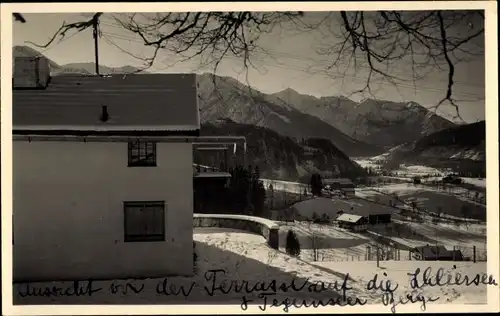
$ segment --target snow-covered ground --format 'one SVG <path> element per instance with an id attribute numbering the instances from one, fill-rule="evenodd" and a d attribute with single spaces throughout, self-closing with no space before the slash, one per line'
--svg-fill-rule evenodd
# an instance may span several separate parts
<path id="1" fill-rule="evenodd" d="M 388 230 L 381 226 L 376 228 L 369 228 L 373 231 L 390 238 L 400 244 L 411 248 L 419 246 L 432 245 L 441 245 L 450 250 L 454 249 L 461 250 L 465 257 L 473 258 L 473 247 L 476 246 L 476 259 L 483 260 L 487 257 L 486 248 L 486 225 L 478 224 L 471 224 L 468 228 L 462 227 L 457 227 L 456 225 L 439 223 L 438 224 L 426 223 L 420 223 L 393 219 L 393 230 Z"/>
<path id="2" fill-rule="evenodd" d="M 404 174 L 408 177 L 421 176 L 438 174 L 438 175 L 442 176 L 445 174 L 442 170 L 438 170 L 438 169 L 426 166 L 420 165 L 401 165 L 398 169 L 393 171 L 399 174 Z"/>
<path id="3" fill-rule="evenodd" d="M 279 180 L 263 179 L 260 180 L 263 182 L 265 188 L 268 189 L 271 184 L 273 188 L 273 189 L 277 191 L 282 191 L 291 193 L 295 193 L 299 194 L 305 190 L 303 189 L 309 190 L 307 184 L 300 183 L 296 182 L 283 181 Z"/>
<path id="4" fill-rule="evenodd" d="M 437 213 L 440 206 L 445 218 L 466 220 L 461 213 L 461 207 L 465 205 L 475 214 L 473 215 L 469 214 L 470 220 L 475 221 L 479 219 L 484 220 L 486 217 L 486 206 L 480 203 L 467 198 L 467 189 L 458 187 L 453 189 L 450 193 L 446 191 L 438 191 L 436 188 L 428 186 L 416 186 L 412 184 L 402 183 L 398 184 L 390 184 L 378 186 L 373 188 L 369 187 L 365 188 L 356 188 L 356 196 L 361 198 L 373 200 L 378 196 L 378 200 L 388 199 L 387 195 L 396 195 L 401 199 L 405 200 L 409 203 L 412 201 L 417 203 L 418 207 L 426 209 L 430 212 Z"/>
<path id="5" fill-rule="evenodd" d="M 352 300 L 356 298 L 370 304 L 382 304 L 383 290 L 368 289 L 369 282 L 377 273 L 378 281 L 390 280 L 393 286 L 400 285 L 393 293 L 395 300 L 412 293 L 416 301 L 413 311 L 419 311 L 422 305 L 422 300 L 427 300 L 426 305 L 445 303 L 459 303 L 482 304 L 486 303 L 486 285 L 458 285 L 432 286 L 424 285 L 420 288 L 412 288 L 408 274 L 420 269 L 419 280 L 422 280 L 422 272 L 429 267 L 434 277 L 440 268 L 445 275 L 458 273 L 472 277 L 486 272 L 486 263 L 454 262 L 395 261 L 381 261 L 378 269 L 376 261 L 332 262 L 311 262 L 291 257 L 280 251 L 269 249 L 263 237 L 240 231 L 218 228 L 195 229 L 194 237 L 198 256 L 198 271 L 196 277 L 172 277 L 157 279 L 94 281 L 93 289 L 102 289 L 89 296 L 55 296 L 51 297 L 33 296 L 21 297 L 20 293 L 26 292 L 26 284 L 14 284 L 14 304 L 186 304 L 236 304 L 240 307 L 244 299 L 253 300 L 249 304 L 263 305 L 264 299 L 258 295 L 264 292 L 272 294 L 267 301 L 278 300 L 278 307 L 266 306 L 269 311 L 281 311 L 286 307 L 279 303 L 286 299 L 290 302 L 294 300 L 299 304 L 304 300 L 321 300 L 326 303 L 339 301 L 343 293 Z M 30 283 L 31 289 L 49 287 L 72 288 L 70 282 Z M 281 284 L 291 285 L 293 280 L 297 290 L 283 291 Z M 183 285 L 186 292 L 192 287 L 189 295 L 174 295 Z M 223 269 L 225 273 L 217 273 L 214 281 L 212 269 Z M 275 292 L 269 285 L 273 280 L 278 284 Z M 123 288 L 117 288 L 117 284 L 129 289 L 127 294 L 122 293 Z M 125 287 L 127 282 L 133 285 L 138 293 L 133 292 L 131 286 Z M 225 295 L 221 288 L 228 290 Z M 240 290 L 234 286 L 243 286 Z M 389 313 L 391 306 L 386 306 Z M 395 306 L 396 311 L 402 306 Z M 257 309 L 249 307 L 248 311 Z M 427 301 L 436 298 L 435 302 Z"/>
<path id="6" fill-rule="evenodd" d="M 409 183 L 400 183 L 396 184 L 388 184 L 380 186 L 373 188 L 368 187 L 358 188 L 355 189 L 356 196 L 364 197 L 371 196 L 381 194 L 376 192 L 378 191 L 382 192 L 386 194 L 399 194 L 397 195 L 425 190 L 425 187 L 419 187 Z"/>
<path id="7" fill-rule="evenodd" d="M 362 168 L 368 168 L 379 169 L 380 167 L 380 160 L 374 159 L 374 157 L 370 158 L 353 158 L 353 162 L 354 161 L 359 164 Z"/>
<path id="8" fill-rule="evenodd" d="M 397 169 L 391 171 L 399 176 L 394 178 L 402 179 L 410 179 L 416 176 L 422 177 L 422 181 L 425 182 L 437 181 L 442 179 L 442 177 L 448 175 L 450 172 L 446 170 L 442 170 L 427 166 L 421 165 L 407 165 L 403 164 Z M 365 168 L 369 167 L 375 170 L 379 170 L 381 166 L 385 159 L 385 154 L 380 156 L 365 158 L 353 158 L 354 161 L 358 163 L 361 167 Z M 486 181 L 483 177 L 482 179 L 476 178 L 461 177 L 464 182 L 475 185 L 479 187 L 486 188 Z M 432 177 L 423 178 L 430 175 Z"/>
<path id="9" fill-rule="evenodd" d="M 286 237 L 289 230 L 295 232 L 301 246 L 301 258 L 305 260 L 312 261 L 314 257 L 313 254 L 313 248 L 317 248 L 317 261 L 342 261 L 365 260 L 366 251 L 367 246 L 373 246 L 377 243 L 369 236 L 344 230 L 332 225 L 325 225 L 303 222 L 289 222 L 280 226 L 280 249 L 285 252 L 286 242 Z"/>
<path id="10" fill-rule="evenodd" d="M 479 187 L 486 188 L 486 179 L 482 178 L 481 179 L 477 178 L 472 178 L 462 177 L 462 180 L 466 183 L 472 184 Z"/>

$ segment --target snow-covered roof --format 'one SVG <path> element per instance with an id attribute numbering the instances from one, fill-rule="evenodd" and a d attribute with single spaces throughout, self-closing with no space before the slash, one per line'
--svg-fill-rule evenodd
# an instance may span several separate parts
<path id="1" fill-rule="evenodd" d="M 182 131 L 192 131 L 199 130 L 200 126 L 196 74 L 135 74 L 131 75 L 93 76 L 72 75 L 54 76 L 45 89 L 13 89 L 13 129 L 26 131 L 46 131 L 52 133 L 59 131 L 70 134 L 74 131 Z M 104 122 L 100 120 L 105 106 L 110 118 Z"/>
<path id="2" fill-rule="evenodd" d="M 350 214 L 345 213 L 341 215 L 337 218 L 337 221 L 340 221 L 354 223 L 358 222 L 361 218 L 362 220 L 362 216 Z"/>
<path id="3" fill-rule="evenodd" d="M 279 229 L 279 225 L 274 221 L 259 217 L 245 215 L 225 214 L 206 214 L 197 213 L 193 214 L 194 219 L 195 218 L 210 218 L 227 219 L 231 219 L 242 220 L 251 221 L 262 224 L 272 229 Z"/>

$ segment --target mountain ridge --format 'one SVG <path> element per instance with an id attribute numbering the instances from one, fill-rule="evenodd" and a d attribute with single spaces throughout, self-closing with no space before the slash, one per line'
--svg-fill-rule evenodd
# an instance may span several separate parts
<path id="1" fill-rule="evenodd" d="M 247 146 L 246 161 L 255 167 L 259 167 L 262 177 L 288 181 L 297 181 L 307 183 L 312 173 L 318 173 L 325 177 L 331 177 L 340 176 L 354 179 L 365 174 L 365 170 L 332 144 L 329 140 L 312 138 L 299 143 L 289 137 L 280 134 L 270 129 L 260 126 L 238 123 L 226 118 L 204 123 L 201 127 L 201 135 L 211 136 L 228 135 L 245 135 Z M 210 165 L 212 156 L 207 153 L 197 153 L 195 157 L 195 162 Z"/>
<path id="2" fill-rule="evenodd" d="M 247 140 L 247 162 L 260 168 L 263 176 L 282 180 L 295 181 L 308 181 L 311 173 L 317 172 L 325 176 L 336 174 L 354 177 L 364 174 L 364 170 L 327 139 L 320 140 L 309 144 L 309 140 L 304 140 L 300 145 L 296 140 L 265 127 L 235 122 L 225 116 L 222 120 L 216 119 L 210 121 L 204 120 L 201 127 L 201 135 L 244 135 Z M 54 63 L 54 75 L 62 75 L 69 73 L 89 74 L 96 65 L 92 63 L 76 63 L 60 66 Z M 232 85 L 237 84 L 237 80 L 230 77 L 216 77 L 206 74 L 200 76 L 200 86 L 211 86 L 213 78 L 227 82 Z M 199 162 L 210 161 L 209 157 L 197 157 Z M 101 66 L 104 75 L 108 67 Z M 255 91 L 256 95 L 261 93 Z M 116 68 L 113 73 L 117 73 Z M 206 89 L 203 91 L 211 91 Z"/>
<path id="3" fill-rule="evenodd" d="M 271 94 L 263 93 L 244 84 L 232 77 L 209 74 L 199 74 L 199 79 L 201 100 L 200 105 L 202 123 L 226 117 L 238 123 L 248 123 L 269 128 L 283 135 L 297 139 L 315 137 L 329 139 L 336 146 L 350 156 L 371 156 L 380 154 L 390 148 L 413 141 L 437 131 L 455 126 L 455 124 L 429 111 L 422 106 L 412 101 L 406 102 L 398 102 L 366 99 L 358 103 L 343 96 L 318 97 L 300 93 L 290 88 Z M 50 60 L 54 75 L 68 73 L 95 74 L 94 62 L 60 65 Z M 100 74 L 118 74 L 134 72 L 138 69 L 132 66 L 112 67 L 100 65 Z M 33 49 L 25 46 L 16 46 L 14 52 L 21 55 L 40 54 Z"/>
<path id="4" fill-rule="evenodd" d="M 357 140 L 388 149 L 400 144 L 415 140 L 421 137 L 443 129 L 455 126 L 456 124 L 436 114 L 431 112 L 421 105 L 413 101 L 403 102 L 397 102 L 382 100 L 365 99 L 358 103 L 343 96 L 317 97 L 299 94 L 291 89 L 287 89 L 271 95 L 279 102 L 284 102 L 289 104 L 301 111 L 317 117 L 337 128 L 343 133 Z"/>

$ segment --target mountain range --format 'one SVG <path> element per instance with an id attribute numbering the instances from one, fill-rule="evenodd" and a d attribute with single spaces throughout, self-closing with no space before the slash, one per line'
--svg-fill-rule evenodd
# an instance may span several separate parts
<path id="1" fill-rule="evenodd" d="M 373 156 L 403 143 L 410 142 L 443 129 L 455 126 L 452 122 L 428 110 L 415 102 L 396 102 L 367 99 L 360 103 L 355 102 L 347 98 L 334 96 L 317 98 L 317 97 L 301 94 L 292 89 L 288 89 L 272 94 L 262 93 L 232 78 L 204 74 L 199 77 L 201 100 L 200 104 L 202 121 L 207 122 L 226 117 L 236 122 L 266 127 L 288 136 L 299 139 L 303 137 L 318 137 L 330 139 L 334 145 L 351 156 Z M 72 73 L 91 74 L 95 73 L 95 63 L 74 63 L 63 65 L 50 61 L 53 74 Z M 100 65 L 99 70 L 100 74 L 127 73 L 135 72 L 137 68 L 126 66 L 116 68 Z M 29 46 L 15 46 L 13 50 L 14 56 L 34 56 L 41 54 Z"/>
<path id="2" fill-rule="evenodd" d="M 243 124 L 248 131 L 250 125 L 269 129 L 284 137 L 288 137 L 298 145 L 308 138 L 326 139 L 349 157 L 366 157 L 379 155 L 393 148 L 408 148 L 420 140 L 444 130 L 452 130 L 459 126 L 414 102 L 397 102 L 366 99 L 359 103 L 342 96 L 316 97 L 299 93 L 291 88 L 272 94 L 263 93 L 246 85 L 231 77 L 224 77 L 211 74 L 202 74 L 198 77 L 201 119 L 204 126 L 227 119 L 233 124 Z M 52 75 L 68 73 L 95 74 L 95 64 L 91 62 L 60 65 L 49 59 Z M 136 73 L 137 68 L 126 66 L 116 68 L 99 65 L 100 74 Z M 39 52 L 27 46 L 14 46 L 13 51 L 14 56 L 40 56 Z"/>
<path id="3" fill-rule="evenodd" d="M 432 112 L 415 102 L 396 102 L 370 99 L 366 99 L 359 103 L 344 97 L 337 97 L 333 96 L 317 98 L 313 96 L 300 94 L 292 89 L 287 89 L 272 95 L 277 103 L 288 104 L 301 111 L 317 117 L 337 128 L 343 133 L 359 141 L 383 147 L 388 149 L 403 143 L 416 140 L 422 137 L 443 129 L 455 126 L 452 122 Z"/>

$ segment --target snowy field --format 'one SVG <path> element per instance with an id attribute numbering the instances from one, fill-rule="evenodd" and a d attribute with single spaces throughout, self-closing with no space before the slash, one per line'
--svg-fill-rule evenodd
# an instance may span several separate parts
<path id="1" fill-rule="evenodd" d="M 445 216 L 451 219 L 464 219 L 480 220 L 484 221 L 486 218 L 486 205 L 468 199 L 463 196 L 464 193 L 459 189 L 454 190 L 453 193 L 438 191 L 434 188 L 426 186 L 416 186 L 412 184 L 406 184 L 391 184 L 379 186 L 375 188 L 356 188 L 356 196 L 370 200 L 377 199 L 382 202 L 388 204 L 388 199 L 394 199 L 390 196 L 398 195 L 397 196 L 408 203 L 415 202 L 419 208 L 435 213 L 444 213 Z M 466 217 L 463 215 L 463 206 L 467 207 Z"/>
<path id="2" fill-rule="evenodd" d="M 334 219 L 338 216 L 338 212 L 341 211 L 348 213 L 352 210 L 356 211 L 355 214 L 360 215 L 367 216 L 370 214 L 391 214 L 396 213 L 394 208 L 392 208 L 387 205 L 382 205 L 355 197 L 342 198 L 334 197 L 316 197 L 311 199 L 294 204 L 293 208 L 302 216 L 311 219 L 315 216 L 312 215 L 315 213 L 319 216 L 326 214 L 329 218 Z"/>
<path id="3" fill-rule="evenodd" d="M 478 224 L 471 222 L 467 224 L 451 223 L 457 219 L 464 220 L 460 213 L 461 205 L 468 205 L 473 218 L 484 218 L 486 214 L 486 208 L 482 205 L 461 199 L 457 196 L 441 192 L 436 192 L 424 186 L 415 186 L 411 184 L 391 184 L 378 187 L 374 190 L 369 188 L 355 190 L 358 198 L 340 199 L 315 198 L 295 205 L 299 214 L 311 219 L 313 211 L 319 215 L 326 214 L 331 218 L 335 218 L 339 209 L 348 213 L 352 206 L 358 213 L 391 213 L 399 232 L 395 230 L 391 232 L 371 226 L 370 230 L 390 238 L 394 241 L 409 248 L 429 244 L 441 244 L 451 251 L 454 246 L 461 250 L 467 256 L 472 258 L 473 246 L 477 247 L 477 258 L 481 259 L 486 257 L 486 223 Z M 300 223 L 296 222 L 281 226 L 281 240 L 283 241 L 289 228 L 296 231 L 302 246 L 304 258 L 310 259 L 312 255 L 310 244 L 312 243 L 311 234 L 314 233 L 317 237 L 319 261 L 342 261 L 363 260 L 367 251 L 366 247 L 376 243 L 372 236 L 345 231 L 333 226 Z M 444 213 L 438 222 L 433 222 L 433 217 L 421 214 L 424 222 L 418 223 L 409 220 L 395 209 L 388 206 L 389 199 L 394 201 L 394 194 L 409 204 L 415 201 L 417 208 L 423 208 L 435 213 L 439 210 Z M 373 203 L 362 199 L 374 200 L 376 196 L 381 204 Z M 408 205 L 397 203 L 398 207 L 411 209 Z M 404 259 L 409 256 L 405 252 Z"/>
<path id="4" fill-rule="evenodd" d="M 456 249 L 461 251 L 465 257 L 473 258 L 473 246 L 476 246 L 476 256 L 477 260 L 486 260 L 487 256 L 486 250 L 487 246 L 486 241 L 486 225 L 472 224 L 467 228 L 457 226 L 449 224 L 442 224 L 420 223 L 398 220 L 393 220 L 393 228 L 388 230 L 381 226 L 376 228 L 372 227 L 370 230 L 390 238 L 394 241 L 409 248 L 428 245 L 441 245 L 450 250 Z"/>
<path id="5" fill-rule="evenodd" d="M 380 159 L 378 160 L 374 157 L 372 158 L 353 158 L 352 160 L 359 164 L 362 168 L 371 168 L 375 170 L 378 170 L 380 167 Z"/>
<path id="6" fill-rule="evenodd" d="M 446 174 L 443 171 L 432 167 L 421 165 L 409 165 L 401 164 L 399 168 L 391 171 L 393 172 L 402 175 L 409 178 L 416 176 L 435 175 L 443 176 Z M 361 166 L 361 167 L 366 168 L 370 167 L 376 170 L 381 168 L 381 164 L 382 165 L 386 158 L 384 153 L 384 155 L 377 156 L 369 158 L 354 158 L 353 160 Z"/>
<path id="7" fill-rule="evenodd" d="M 283 191 L 291 193 L 295 193 L 299 194 L 304 191 L 305 188 L 309 192 L 308 185 L 306 184 L 295 182 L 283 181 L 279 180 L 263 179 L 260 180 L 263 182 L 265 188 L 268 189 L 270 185 L 272 185 L 274 190 L 279 191 Z"/>
<path id="8" fill-rule="evenodd" d="M 441 180 L 443 176 L 446 176 L 449 172 L 438 169 L 432 167 L 420 165 L 406 165 L 402 164 L 399 169 L 392 170 L 392 172 L 398 174 L 398 177 L 394 177 L 402 180 L 406 179 L 407 180 L 419 175 L 421 177 L 423 182 L 428 182 Z M 370 167 L 376 170 L 380 170 L 381 164 L 385 159 L 384 155 L 368 158 L 354 158 L 353 160 L 358 163 L 361 167 L 366 168 Z M 475 178 L 461 177 L 464 183 L 471 184 L 481 188 L 486 188 L 486 179 L 482 178 Z M 432 175 L 431 177 L 424 178 L 422 177 Z"/>
<path id="9" fill-rule="evenodd" d="M 426 166 L 420 165 L 402 165 L 397 169 L 393 171 L 399 174 L 403 174 L 410 178 L 415 176 L 419 176 L 432 175 L 437 174 L 444 177 L 445 173 L 444 172 L 438 169 Z"/>
<path id="10" fill-rule="evenodd" d="M 333 226 L 302 222 L 292 222 L 280 225 L 280 250 L 285 251 L 286 243 L 286 237 L 289 230 L 294 231 L 298 239 L 301 246 L 301 253 L 300 258 L 309 261 L 313 261 L 313 248 L 316 248 L 318 261 L 342 261 L 365 260 L 365 256 L 367 252 L 366 247 L 373 246 L 377 244 L 369 235 L 356 233 Z"/>
<path id="11" fill-rule="evenodd" d="M 467 228 L 449 224 L 435 224 L 428 222 L 418 223 L 395 218 L 394 217 L 389 229 L 384 225 L 369 225 L 369 231 L 382 235 L 400 245 L 399 249 L 407 249 L 419 246 L 440 244 L 449 250 L 458 249 L 467 257 L 473 258 L 473 246 L 476 247 L 476 260 L 486 260 L 486 225 L 476 224 L 470 224 Z M 304 222 L 294 222 L 280 224 L 280 249 L 284 251 L 286 244 L 286 236 L 289 230 L 295 231 L 301 246 L 301 259 L 313 261 L 313 248 L 316 248 L 317 256 L 317 261 L 362 261 L 367 259 L 367 247 L 374 249 L 377 245 L 385 247 L 370 234 L 364 233 L 357 233 L 342 229 L 332 225 L 313 224 Z M 409 258 L 409 253 L 405 250 L 400 251 L 401 260 Z"/>
<path id="12" fill-rule="evenodd" d="M 462 180 L 466 183 L 468 183 L 482 188 L 486 188 L 486 179 L 482 178 L 481 179 L 477 178 L 472 178 L 462 177 Z"/>
<path id="13" fill-rule="evenodd" d="M 401 296 L 412 294 L 415 300 L 420 299 L 414 305 L 417 312 L 422 305 L 422 300 L 427 300 L 426 304 L 457 303 L 486 304 L 486 285 L 470 285 L 424 286 L 414 289 L 410 287 L 410 278 L 406 273 L 414 273 L 417 268 L 423 270 L 430 268 L 434 277 L 439 269 L 446 274 L 454 276 L 457 272 L 472 278 L 477 274 L 486 273 L 486 263 L 456 262 L 382 261 L 378 269 L 375 261 L 343 262 L 310 262 L 290 257 L 282 252 L 268 248 L 263 237 L 236 230 L 216 228 L 195 229 L 194 236 L 198 257 L 198 271 L 196 277 L 172 277 L 157 279 L 94 281 L 93 288 L 96 292 L 91 296 L 21 296 L 26 290 L 27 284 L 14 284 L 14 304 L 176 304 L 236 304 L 241 306 L 244 297 L 248 300 L 254 300 L 249 303 L 263 305 L 263 298 L 258 296 L 264 291 L 271 294 L 269 301 L 276 298 L 278 307 L 268 307 L 269 311 L 279 311 L 286 307 L 280 303 L 286 299 L 300 304 L 304 300 L 321 300 L 326 303 L 340 302 L 342 293 L 353 301 L 357 299 L 368 304 L 381 304 L 383 295 L 382 290 L 367 289 L 369 282 L 377 273 L 379 279 L 390 280 L 393 285 L 398 284 L 398 288 L 393 294 L 396 300 Z M 35 288 L 70 288 L 74 286 L 68 282 L 30 283 L 31 292 Z M 295 289 L 290 288 L 285 293 L 282 284 L 289 285 L 294 281 Z M 213 269 L 223 269 L 225 274 L 218 273 L 213 279 Z M 276 291 L 268 285 L 273 281 L 277 283 Z M 186 292 L 184 296 L 180 290 L 182 285 Z M 417 277 L 422 285 L 422 273 Z"/>

